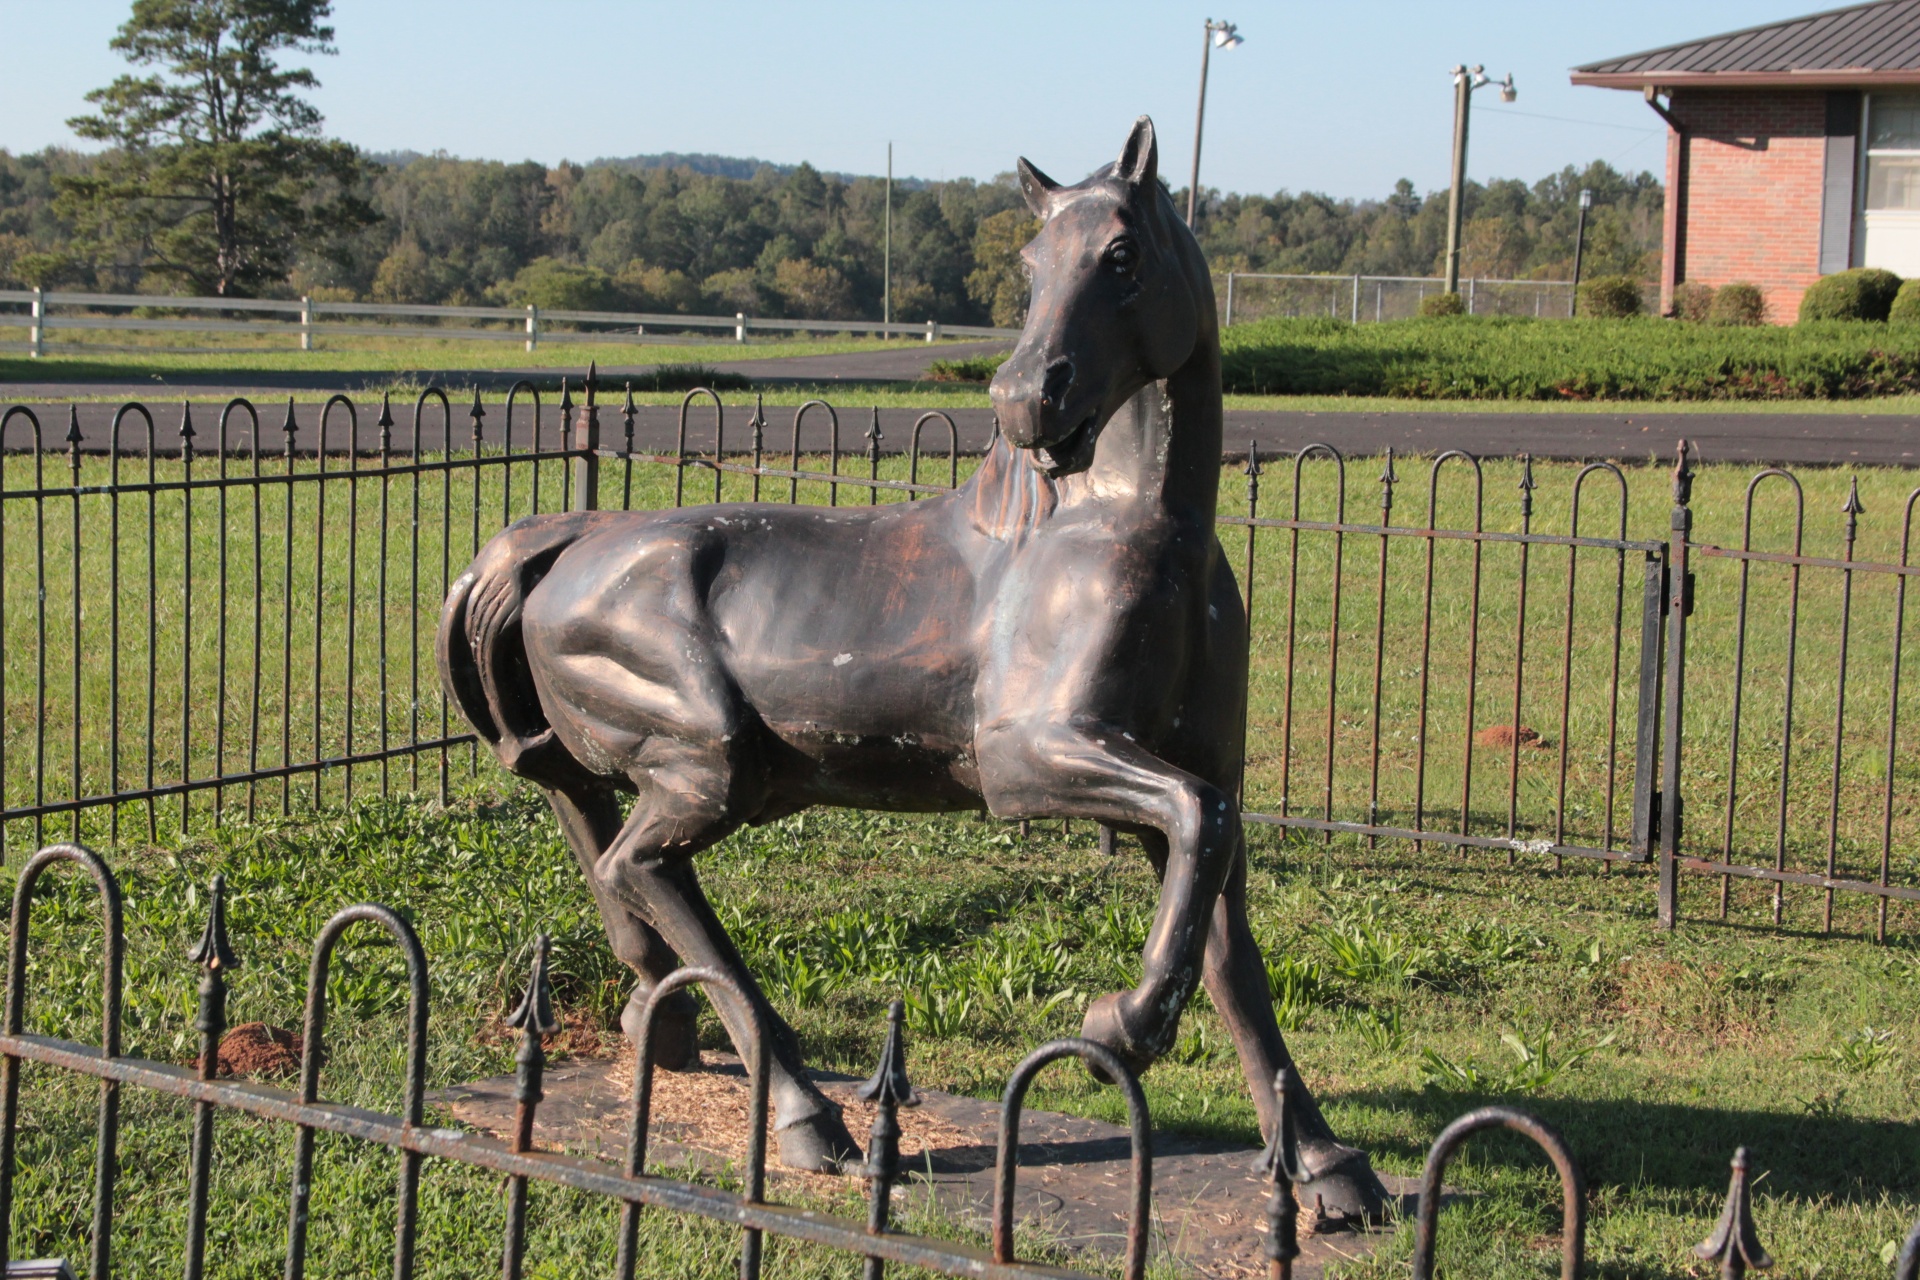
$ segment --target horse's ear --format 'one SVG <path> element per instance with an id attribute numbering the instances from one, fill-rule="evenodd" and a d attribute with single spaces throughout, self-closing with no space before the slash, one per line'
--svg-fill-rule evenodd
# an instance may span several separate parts
<path id="1" fill-rule="evenodd" d="M 1150 186 L 1156 180 L 1158 159 L 1155 131 L 1150 117 L 1143 115 L 1136 120 L 1115 167 L 1116 175 L 1136 187 Z"/>
<path id="2" fill-rule="evenodd" d="M 1027 206 L 1035 216 L 1044 220 L 1049 216 L 1051 198 L 1060 185 L 1040 171 L 1022 156 L 1018 161 L 1017 168 L 1021 190 Z"/>

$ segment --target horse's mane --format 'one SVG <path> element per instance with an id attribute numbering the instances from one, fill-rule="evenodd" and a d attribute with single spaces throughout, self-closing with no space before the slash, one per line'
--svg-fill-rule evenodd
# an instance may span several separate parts
<path id="1" fill-rule="evenodd" d="M 1000 541 L 1018 542 L 1046 521 L 1058 503 L 1058 484 L 1019 457 L 1001 434 L 996 434 L 983 461 L 967 486 L 972 490 L 969 512 L 972 525 L 982 534 Z"/>

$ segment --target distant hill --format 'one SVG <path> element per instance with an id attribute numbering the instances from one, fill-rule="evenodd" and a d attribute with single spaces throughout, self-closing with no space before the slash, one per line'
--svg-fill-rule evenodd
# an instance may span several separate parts
<path id="1" fill-rule="evenodd" d="M 604 167 L 634 171 L 681 168 L 708 175 L 740 180 L 750 179 L 763 167 L 784 178 L 797 170 L 798 165 L 778 164 L 755 158 L 730 157 L 705 153 L 673 153 L 669 152 L 625 157 L 601 157 L 588 162 L 588 167 Z M 926 180 L 895 175 L 895 187 L 916 191 L 927 186 Z M 884 176 L 821 171 L 823 175 L 849 184 L 859 178 Z"/>

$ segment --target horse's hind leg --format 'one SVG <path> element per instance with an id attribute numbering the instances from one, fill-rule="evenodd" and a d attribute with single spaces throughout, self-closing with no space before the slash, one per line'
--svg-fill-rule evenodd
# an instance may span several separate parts
<path id="1" fill-rule="evenodd" d="M 1209 996 L 1229 1029 L 1265 1135 L 1270 1135 L 1280 1120 L 1272 1088 L 1276 1071 L 1294 1066 L 1275 1016 L 1263 959 L 1249 924 L 1247 910 L 1247 863 L 1243 847 L 1215 904 L 1205 950 L 1202 979 Z M 1312 1207 L 1317 1199 L 1325 1215 L 1374 1221 L 1381 1214 L 1385 1194 L 1364 1153 L 1339 1142 L 1296 1070 L 1292 1097 L 1296 1105 L 1304 1160 L 1313 1179 L 1303 1190 L 1302 1202 Z M 1165 841 L 1161 836 L 1156 867 L 1164 865 Z M 1159 833 L 1149 833 L 1149 857 L 1155 856 L 1152 841 Z"/>
<path id="2" fill-rule="evenodd" d="M 656 757 L 651 776 L 624 827 L 597 864 L 598 880 L 623 903 L 643 913 L 673 950 L 689 964 L 713 968 L 730 977 L 746 997 L 746 1005 L 721 988 L 706 989 L 736 1044 L 745 1047 L 756 1026 L 766 1031 L 779 1162 L 787 1167 L 817 1172 L 836 1172 L 860 1154 L 836 1107 L 807 1077 L 795 1034 L 769 1003 L 700 888 L 690 859 L 738 828 L 742 809 L 731 789 L 742 773 L 736 762 L 711 759 L 708 751 L 688 751 L 684 745 L 671 761 Z M 729 734 L 725 739 L 739 751 L 740 737 Z"/>
<path id="3" fill-rule="evenodd" d="M 634 970 L 638 980 L 621 1015 L 622 1030 L 634 1040 L 640 1012 L 656 983 L 680 966 L 680 958 L 650 924 L 630 910 L 602 881 L 598 868 L 600 857 L 619 835 L 623 822 L 619 794 L 608 787 L 585 784 L 563 788 L 543 787 L 563 834 L 579 861 L 597 905 L 614 956 Z M 687 1070 L 698 1063 L 697 1004 L 691 993 L 683 990 L 668 996 L 655 1020 L 655 1061 L 666 1070 Z"/>

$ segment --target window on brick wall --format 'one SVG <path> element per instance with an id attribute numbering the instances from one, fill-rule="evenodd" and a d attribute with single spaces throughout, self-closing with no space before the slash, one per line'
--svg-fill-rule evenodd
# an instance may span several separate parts
<path id="1" fill-rule="evenodd" d="M 1866 173 L 1866 207 L 1870 210 L 1920 210 L 1920 95 L 1873 94 L 1869 109 L 1869 138 Z"/>
<path id="2" fill-rule="evenodd" d="M 1867 96 L 1861 197 L 1855 244 L 1860 250 L 1860 265 L 1885 268 L 1904 276 L 1920 275 L 1920 94 L 1873 93 Z"/>

